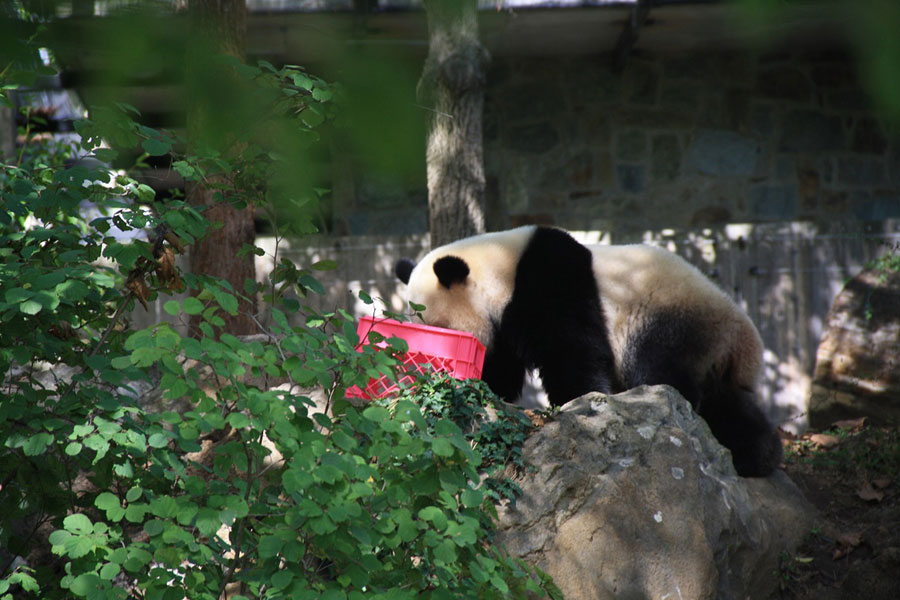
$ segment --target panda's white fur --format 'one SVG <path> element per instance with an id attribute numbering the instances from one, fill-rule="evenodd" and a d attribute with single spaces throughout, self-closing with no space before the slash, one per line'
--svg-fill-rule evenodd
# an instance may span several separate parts
<path id="1" fill-rule="evenodd" d="M 512 295 L 515 272 L 523 251 L 534 231 L 533 225 L 506 231 L 489 233 L 463 239 L 432 250 L 418 262 L 408 281 L 408 301 L 426 306 L 422 314 L 427 324 L 471 333 L 487 347 L 492 340 L 491 319 L 499 320 L 505 307 Z M 458 256 L 466 262 L 470 270 L 470 276 L 466 286 L 454 286 L 448 289 L 441 285 L 433 271 L 434 262 L 444 256 Z"/>
<path id="2" fill-rule="evenodd" d="M 398 263 L 398 277 L 408 282 L 408 300 L 426 307 L 422 315 L 427 323 L 473 333 L 488 349 L 484 379 L 510 401 L 519 392 L 523 368 L 539 368 L 551 403 L 558 405 L 585 391 L 615 392 L 640 383 L 669 383 L 678 388 L 707 420 L 717 437 L 734 452 L 739 473 L 764 476 L 780 461 L 780 442 L 752 397 L 761 366 L 762 343 L 754 325 L 730 298 L 693 266 L 671 252 L 645 245 L 595 246 L 588 251 L 562 230 L 527 226 L 505 231 L 474 236 L 431 250 L 418 264 Z"/>
<path id="3" fill-rule="evenodd" d="M 695 267 L 678 256 L 661 248 L 637 244 L 617 246 L 598 246 L 592 248 L 594 274 L 600 284 L 601 301 L 605 310 L 611 345 L 616 357 L 616 364 L 621 365 L 626 342 L 633 337 L 636 324 L 646 319 L 648 311 L 671 309 L 675 311 L 688 307 L 705 315 L 707 322 L 716 324 L 717 333 L 702 362 L 694 363 L 697 373 L 707 372 L 717 363 L 732 362 L 735 366 L 734 379 L 748 388 L 755 387 L 761 366 L 763 344 L 756 328 L 744 312 L 740 311 L 731 299 Z"/>

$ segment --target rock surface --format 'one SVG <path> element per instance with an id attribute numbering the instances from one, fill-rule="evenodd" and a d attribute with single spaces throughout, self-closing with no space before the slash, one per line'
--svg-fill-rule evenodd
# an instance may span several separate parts
<path id="1" fill-rule="evenodd" d="M 568 600 L 629 599 L 724 599 L 767 598 L 777 582 L 774 575 L 781 552 L 792 550 L 811 529 L 813 509 L 781 470 L 766 479 L 746 479 L 736 476 L 729 452 L 716 442 L 706 425 L 674 389 L 664 386 L 638 388 L 615 396 L 589 394 L 564 405 L 555 419 L 529 438 L 524 448 L 525 463 L 535 467 L 516 481 L 524 491 L 515 506 L 504 506 L 499 510 L 500 540 L 510 552 L 550 573 Z"/>
<path id="2" fill-rule="evenodd" d="M 900 272 L 888 272 L 864 271 L 849 281 L 835 299 L 828 313 L 825 332 L 818 348 L 814 376 L 809 403 L 809 425 L 816 429 L 825 429 L 837 420 L 868 416 L 876 425 L 900 425 Z"/>

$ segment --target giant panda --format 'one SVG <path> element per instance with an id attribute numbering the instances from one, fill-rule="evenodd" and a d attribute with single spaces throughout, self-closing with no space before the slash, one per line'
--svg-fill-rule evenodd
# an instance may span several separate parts
<path id="1" fill-rule="evenodd" d="M 584 246 L 562 229 L 526 226 L 506 231 L 478 235 L 433 249 L 418 264 L 402 258 L 395 265 L 396 276 L 407 285 L 409 301 L 426 306 L 422 315 L 427 324 L 470 332 L 487 347 L 482 377 L 494 392 L 511 403 L 519 396 L 527 369 L 538 368 L 549 402 L 556 407 L 587 392 L 617 393 L 643 384 L 669 384 L 678 390 L 707 422 L 718 441 L 731 450 L 735 468 L 741 476 L 767 476 L 781 461 L 781 440 L 755 401 L 755 387 L 762 363 L 762 341 L 753 323 L 726 294 L 686 261 L 662 249 L 644 245 Z"/>

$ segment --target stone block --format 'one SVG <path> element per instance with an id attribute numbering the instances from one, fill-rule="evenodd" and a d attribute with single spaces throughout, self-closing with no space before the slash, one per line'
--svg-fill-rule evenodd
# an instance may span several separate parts
<path id="1" fill-rule="evenodd" d="M 563 80 L 567 84 L 566 93 L 572 108 L 612 104 L 618 101 L 621 84 L 620 78 L 607 63 L 596 59 L 575 60 L 564 69 Z"/>
<path id="2" fill-rule="evenodd" d="M 686 160 L 689 167 L 699 173 L 716 176 L 728 176 L 751 175 L 755 172 L 760 149 L 759 145 L 753 140 L 726 130 L 707 130 L 699 133 L 688 148 Z"/>
<path id="3" fill-rule="evenodd" d="M 783 154 L 775 157 L 775 177 L 780 181 L 786 181 L 791 180 L 796 177 L 797 169 L 796 158 L 791 154 Z"/>
<path id="4" fill-rule="evenodd" d="M 846 137 L 841 118 L 837 116 L 826 115 L 816 111 L 803 109 L 789 111 L 785 116 L 778 149 L 785 151 L 810 152 L 818 153 L 839 151 L 846 149 Z"/>
<path id="5" fill-rule="evenodd" d="M 634 104 L 651 106 L 656 104 L 659 85 L 659 77 L 653 65 L 639 62 L 631 61 L 624 72 L 625 102 Z"/>
<path id="6" fill-rule="evenodd" d="M 758 77 L 757 84 L 758 93 L 764 97 L 771 99 L 805 102 L 811 98 L 813 89 L 812 85 L 805 73 L 795 67 L 787 66 L 776 66 L 761 71 Z"/>
<path id="7" fill-rule="evenodd" d="M 851 145 L 851 150 L 860 153 L 883 154 L 887 147 L 887 142 L 883 128 L 879 122 L 873 118 L 862 118 L 856 121 L 853 131 Z"/>
<path id="8" fill-rule="evenodd" d="M 621 161 L 636 162 L 643 160 L 646 156 L 647 142 L 647 138 L 645 132 L 638 130 L 626 130 L 616 135 L 616 158 Z"/>
<path id="9" fill-rule="evenodd" d="M 682 156 L 679 140 L 675 134 L 662 134 L 653 136 L 651 154 L 651 178 L 654 183 L 665 183 L 673 181 L 678 177 L 681 168 Z"/>
<path id="10" fill-rule="evenodd" d="M 664 83 L 660 92 L 659 105 L 661 109 L 673 112 L 688 118 L 693 118 L 699 109 L 703 95 L 708 89 L 692 81 L 676 80 Z"/>
<path id="11" fill-rule="evenodd" d="M 746 124 L 749 133 L 760 139 L 768 139 L 772 137 L 775 131 L 774 120 L 774 113 L 773 108 L 769 105 L 758 105 L 751 108 L 749 112 L 749 116 Z"/>
<path id="12" fill-rule="evenodd" d="M 603 151 L 593 152 L 593 159 L 594 163 L 593 167 L 594 179 L 596 185 L 600 187 L 611 187 L 615 185 L 616 173 L 614 166 L 614 160 L 611 153 Z"/>
<path id="13" fill-rule="evenodd" d="M 811 77 L 813 82 L 817 87 L 830 88 L 842 88 L 853 87 L 857 85 L 857 79 L 855 70 L 849 63 L 840 64 L 818 65 L 813 67 L 811 71 Z"/>
<path id="14" fill-rule="evenodd" d="M 556 146 L 559 140 L 559 135 L 549 122 L 542 122 L 532 124 L 516 126 L 508 129 L 505 136 L 505 145 L 514 151 L 531 154 L 539 154 L 550 150 Z"/>
<path id="15" fill-rule="evenodd" d="M 871 197 L 854 198 L 850 203 L 851 214 L 857 219 L 863 221 L 882 221 L 888 219 L 893 219 L 900 218 L 900 193 L 894 192 L 892 193 L 884 192 L 882 193 L 877 193 Z"/>
<path id="16" fill-rule="evenodd" d="M 502 113 L 504 120 L 509 121 L 531 120 L 548 118 L 561 112 L 565 109 L 563 97 L 560 89 L 552 82 L 541 80 L 540 82 L 519 84 L 507 87 L 502 93 L 501 98 Z"/>
<path id="17" fill-rule="evenodd" d="M 623 192 L 635 194 L 643 192 L 645 188 L 645 169 L 642 165 L 624 164 L 620 164 L 616 167 L 619 183 L 619 187 Z"/>
<path id="18" fill-rule="evenodd" d="M 843 111 L 848 110 L 857 111 L 871 109 L 872 105 L 871 99 L 866 93 L 859 89 L 848 89 L 825 94 L 825 103 L 828 108 Z"/>
<path id="19" fill-rule="evenodd" d="M 787 185 L 760 184 L 750 188 L 749 195 L 750 212 L 752 216 L 759 219 L 788 221 L 794 219 L 797 213 L 797 192 L 795 186 Z"/>
<path id="20" fill-rule="evenodd" d="M 837 179 L 839 184 L 855 186 L 870 186 L 883 184 L 885 180 L 885 174 L 884 161 L 880 158 L 865 156 L 847 156 L 838 159 Z"/>

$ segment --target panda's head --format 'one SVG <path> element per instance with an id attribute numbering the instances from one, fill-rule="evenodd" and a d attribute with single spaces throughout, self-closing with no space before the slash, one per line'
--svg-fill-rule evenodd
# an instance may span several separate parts
<path id="1" fill-rule="evenodd" d="M 499 323 L 502 314 L 512 295 L 517 264 L 525 246 L 533 233 L 533 227 L 526 227 L 504 232 L 484 234 L 468 238 L 437 248 L 426 254 L 418 264 L 409 259 L 400 259 L 395 266 L 395 275 L 407 285 L 408 301 L 425 306 L 422 316 L 427 324 L 471 333 L 487 347 L 491 343 L 494 323 Z"/>

